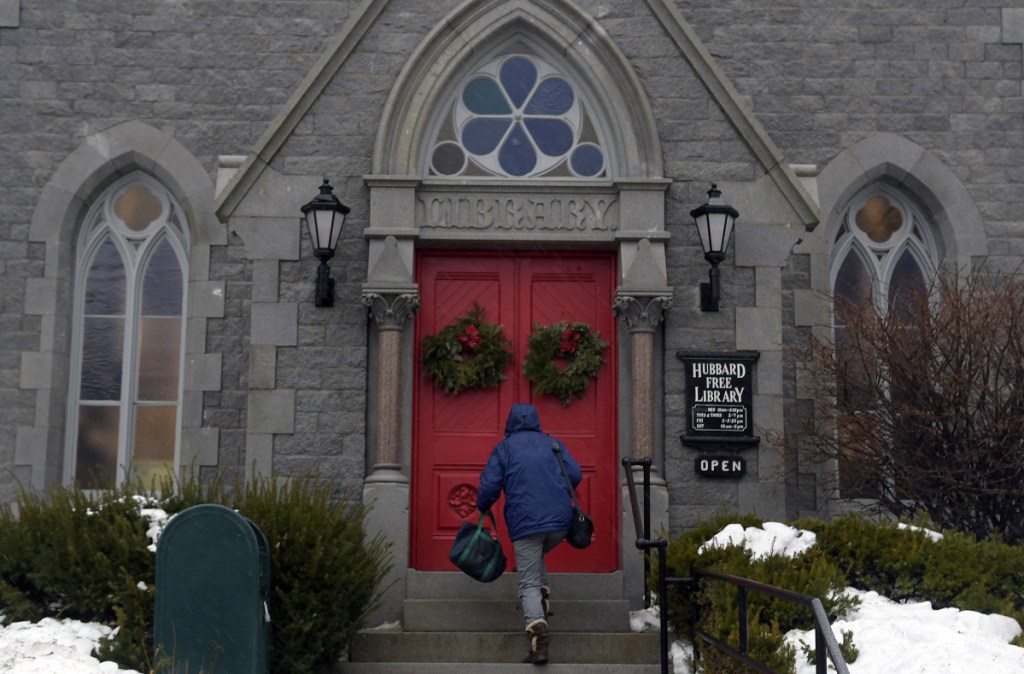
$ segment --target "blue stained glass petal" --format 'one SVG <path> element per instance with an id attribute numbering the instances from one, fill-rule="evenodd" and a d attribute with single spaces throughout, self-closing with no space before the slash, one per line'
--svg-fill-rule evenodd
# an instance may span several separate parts
<path id="1" fill-rule="evenodd" d="M 472 113 L 480 115 L 495 115 L 510 114 L 511 111 L 498 85 L 494 80 L 484 77 L 478 77 L 469 82 L 465 87 L 462 95 L 464 104 Z"/>
<path id="2" fill-rule="evenodd" d="M 500 72 L 500 80 L 515 108 L 521 108 L 526 101 L 527 97 L 537 81 L 537 70 L 533 63 L 524 57 L 514 57 L 504 63 Z"/>
<path id="3" fill-rule="evenodd" d="M 537 156 L 521 124 L 516 123 L 508 138 L 501 148 L 499 154 L 499 162 L 502 169 L 510 175 L 520 177 L 529 174 L 537 164 Z"/>
<path id="4" fill-rule="evenodd" d="M 540 115 L 561 115 L 567 113 L 573 104 L 574 96 L 572 88 L 563 78 L 550 78 L 541 82 L 525 110 L 525 114 Z"/>
<path id="5" fill-rule="evenodd" d="M 467 151 L 476 155 L 487 155 L 494 151 L 512 123 L 510 119 L 474 119 L 465 126 L 462 133 L 462 142 Z"/>
<path id="6" fill-rule="evenodd" d="M 582 177 L 593 177 L 600 174 L 604 165 L 604 160 L 602 152 L 598 147 L 591 145 L 582 145 L 573 152 L 571 159 L 571 166 L 573 171 L 578 175 Z"/>
<path id="7" fill-rule="evenodd" d="M 540 151 L 549 156 L 556 157 L 564 155 L 573 145 L 573 132 L 569 125 L 560 120 L 550 119 L 528 119 L 524 123 Z"/>

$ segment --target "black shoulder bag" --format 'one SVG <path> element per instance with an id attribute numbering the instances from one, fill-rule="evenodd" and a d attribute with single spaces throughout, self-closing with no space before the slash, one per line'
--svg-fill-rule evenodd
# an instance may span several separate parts
<path id="1" fill-rule="evenodd" d="M 580 549 L 588 547 L 591 543 L 594 527 L 592 518 L 581 510 L 570 478 L 566 469 L 561 454 L 560 447 L 557 442 L 552 442 L 552 448 L 568 486 L 572 499 L 573 506 L 572 519 L 566 538 L 571 546 Z"/>

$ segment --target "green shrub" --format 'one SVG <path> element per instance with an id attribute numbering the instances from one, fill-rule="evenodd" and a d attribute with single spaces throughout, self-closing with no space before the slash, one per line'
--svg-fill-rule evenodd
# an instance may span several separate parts
<path id="1" fill-rule="evenodd" d="M 932 555 L 933 544 L 924 531 L 918 529 L 900 528 L 893 522 L 873 522 L 856 515 L 844 515 L 826 523 L 816 520 L 799 520 L 793 525 L 816 532 L 817 547 L 839 566 L 849 585 L 865 590 L 877 591 L 895 601 L 903 601 L 921 596 L 921 584 Z"/>
<path id="2" fill-rule="evenodd" d="M 847 613 L 855 605 L 840 591 L 847 586 L 874 591 L 898 601 L 930 601 L 935 608 L 947 607 L 1006 615 L 1024 623 L 1024 545 L 1008 545 L 999 540 L 978 541 L 970 535 L 946 530 L 941 540 L 933 541 L 923 529 L 902 527 L 892 522 L 874 522 L 852 514 L 829 520 L 800 519 L 793 526 L 815 532 L 818 543 L 807 552 L 792 559 L 778 556 L 752 561 L 751 553 L 740 547 L 712 548 L 698 556 L 697 549 L 729 524 L 738 523 L 745 527 L 762 525 L 754 517 L 722 515 L 674 538 L 667 549 L 668 574 L 676 576 L 690 576 L 695 566 L 756 580 L 821 599 L 831 621 Z M 805 609 L 753 592 L 748 594 L 750 655 L 780 672 L 794 671 L 781 637 L 794 628 L 807 629 Z M 678 588 L 671 588 L 666 603 L 671 624 L 678 635 L 692 638 L 690 619 L 694 598 L 699 604 L 703 629 L 735 647 L 738 641 L 737 589 L 726 584 L 705 582 L 694 597 Z M 706 671 L 723 672 L 742 671 L 712 648 L 701 648 Z M 847 633 L 840 648 L 851 663 L 858 651 Z M 1017 637 L 1013 644 L 1024 647 L 1024 635 Z"/>
<path id="3" fill-rule="evenodd" d="M 760 613 L 751 613 L 748 618 L 748 653 L 750 657 L 777 672 L 794 672 L 796 664 L 796 650 L 784 640 L 785 633 L 775 621 L 762 622 L 763 618 Z M 735 602 L 724 601 L 722 609 L 711 612 L 702 624 L 704 631 L 715 636 L 735 649 L 739 647 L 739 619 L 738 608 Z M 701 671 L 719 674 L 749 674 L 752 670 L 746 665 L 728 655 L 714 646 L 701 644 L 700 651 Z"/>
<path id="4" fill-rule="evenodd" d="M 141 671 L 150 671 L 155 591 L 155 555 L 149 549 L 148 522 L 140 513 L 136 490 L 128 487 L 104 493 L 87 493 L 75 488 L 56 486 L 43 493 L 21 492 L 16 509 L 0 508 L 0 613 L 7 621 L 36 620 L 48 616 L 117 625 L 119 630 L 99 646 L 98 656 Z M 380 583 L 389 568 L 389 549 L 381 539 L 368 540 L 362 528 L 366 510 L 332 494 L 333 484 L 308 477 L 282 482 L 263 480 L 230 491 L 216 478 L 204 485 L 191 472 L 180 484 L 166 479 L 160 491 L 169 497 L 150 503 L 172 514 L 206 501 L 233 507 L 260 527 L 269 539 L 271 557 L 271 671 L 284 674 L 314 672 L 338 660 L 380 597 Z"/>
<path id="5" fill-rule="evenodd" d="M 668 573 L 674 576 L 691 576 L 695 568 L 742 577 L 819 598 L 831 620 L 843 615 L 855 605 L 855 601 L 841 593 L 845 586 L 842 572 L 816 547 L 796 557 L 772 556 L 756 559 L 745 548 L 734 546 L 709 548 L 699 555 L 697 550 L 727 524 L 739 522 L 743 527 L 761 526 L 763 522 L 753 517 L 731 517 L 721 516 L 671 541 L 666 554 Z M 747 594 L 748 618 L 748 648 L 750 656 L 779 672 L 794 672 L 796 651 L 784 641 L 785 634 L 794 629 L 812 629 L 814 616 L 809 608 L 750 590 Z M 736 649 L 739 645 L 738 589 L 733 585 L 712 579 L 702 580 L 695 598 L 678 588 L 671 589 L 668 599 L 669 618 L 676 633 L 692 637 L 690 621 L 693 600 L 697 600 L 702 630 Z M 731 673 L 749 671 L 711 646 L 703 646 L 699 651 L 706 671 Z"/>
<path id="6" fill-rule="evenodd" d="M 128 662 L 138 662 L 144 654 L 143 643 L 130 643 L 131 628 L 123 621 L 137 618 L 137 614 L 152 615 L 152 595 L 138 588 L 139 581 L 152 586 L 155 563 L 152 553 L 147 550 L 147 522 L 140 516 L 137 502 L 126 489 L 92 495 L 76 489 L 55 486 L 43 493 L 22 491 L 17 502 L 17 517 L 9 506 L 0 511 L 0 612 L 8 621 L 37 620 L 46 616 L 109 624 L 125 624 L 126 628 L 115 635 L 112 648 Z"/>
<path id="7" fill-rule="evenodd" d="M 922 582 L 922 595 L 928 598 L 938 607 L 955 606 L 962 609 L 990 613 L 999 613 L 1013 617 L 1024 624 L 1024 561 L 1024 545 L 1008 545 L 998 540 L 977 541 L 971 536 L 957 532 L 946 531 L 942 540 L 934 544 L 935 554 Z"/>
<path id="8" fill-rule="evenodd" d="M 378 601 L 381 583 L 390 566 L 387 547 L 380 538 L 367 542 L 363 529 L 365 510 L 331 495 L 332 484 L 311 479 L 294 479 L 281 484 L 276 481 L 258 481 L 249 485 L 237 503 L 239 511 L 254 521 L 266 535 L 271 551 L 271 628 L 270 669 L 276 674 L 304 674 L 330 667 L 342 655 Z"/>
<path id="9" fill-rule="evenodd" d="M 683 533 L 671 540 L 666 551 L 667 576 L 690 577 L 694 566 L 698 559 L 698 548 L 730 523 L 738 523 L 745 527 L 760 526 L 762 521 L 752 516 L 741 516 L 721 515 L 699 524 L 694 530 Z M 679 586 L 670 586 L 665 604 L 668 608 L 669 621 L 676 634 L 689 638 L 693 636 L 690 621 L 693 609 L 693 603 L 691 594 Z M 650 585 L 656 588 L 657 564 L 652 562 Z M 748 556 L 745 552 L 737 548 L 726 548 L 722 554 L 734 554 Z"/>
<path id="10" fill-rule="evenodd" d="M 851 586 L 876 591 L 897 601 L 912 599 L 929 601 L 937 608 L 954 607 L 959 609 L 1007 615 L 1021 621 L 1024 617 L 1024 595 L 1019 591 L 1024 585 L 1024 545 L 1008 545 L 997 539 L 979 541 L 969 534 L 950 530 L 944 532 L 941 540 L 933 541 L 920 530 L 902 528 L 891 522 L 874 523 L 856 516 L 845 516 L 829 522 L 798 522 L 799 526 L 816 529 L 818 546 L 841 564 Z"/>

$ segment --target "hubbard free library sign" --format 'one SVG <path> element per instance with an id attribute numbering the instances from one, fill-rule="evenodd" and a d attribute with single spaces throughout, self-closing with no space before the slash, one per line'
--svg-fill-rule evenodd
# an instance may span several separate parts
<path id="1" fill-rule="evenodd" d="M 755 445 L 760 439 L 754 435 L 752 423 L 753 373 L 759 353 L 751 351 L 732 352 L 677 352 L 677 356 L 684 364 L 686 403 L 686 425 L 681 440 L 684 445 L 692 445 L 715 454 L 702 453 L 695 461 L 695 472 L 706 477 L 742 477 L 746 469 L 745 460 L 734 454 L 717 454 L 721 451 L 734 452 L 744 445 Z"/>

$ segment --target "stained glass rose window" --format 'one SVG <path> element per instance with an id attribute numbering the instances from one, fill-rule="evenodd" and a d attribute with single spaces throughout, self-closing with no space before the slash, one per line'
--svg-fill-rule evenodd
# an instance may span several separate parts
<path id="1" fill-rule="evenodd" d="M 593 125 L 578 94 L 568 80 L 551 65 L 532 55 L 514 54 L 491 61 L 476 71 L 460 87 L 443 124 L 431 153 L 430 173 L 441 176 L 499 176 L 521 178 L 541 176 L 552 177 L 598 178 L 606 175 L 606 158 Z"/>

